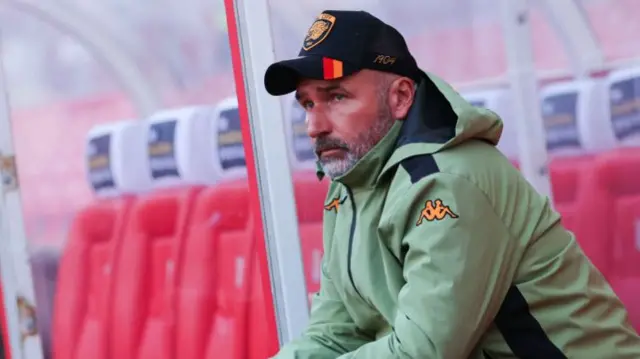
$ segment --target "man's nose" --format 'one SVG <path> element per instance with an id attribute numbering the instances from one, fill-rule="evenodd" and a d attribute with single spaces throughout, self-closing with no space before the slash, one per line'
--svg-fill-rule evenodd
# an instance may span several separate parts
<path id="1" fill-rule="evenodd" d="M 306 121 L 307 123 L 307 133 L 309 137 L 313 138 L 317 138 L 326 135 L 330 133 L 332 129 L 331 124 L 327 117 L 322 114 L 318 113 L 307 113 Z"/>

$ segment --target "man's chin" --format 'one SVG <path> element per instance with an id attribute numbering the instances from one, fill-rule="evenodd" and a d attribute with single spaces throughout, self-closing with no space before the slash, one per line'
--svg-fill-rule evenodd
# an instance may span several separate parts
<path id="1" fill-rule="evenodd" d="M 322 166 L 324 172 L 329 178 L 334 179 L 342 176 L 348 172 L 353 166 L 353 162 L 348 160 L 342 159 L 321 159 L 320 162 Z"/>

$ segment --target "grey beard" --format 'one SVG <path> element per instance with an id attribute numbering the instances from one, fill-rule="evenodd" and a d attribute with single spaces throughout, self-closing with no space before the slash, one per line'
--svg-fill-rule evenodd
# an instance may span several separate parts
<path id="1" fill-rule="evenodd" d="M 379 116 L 375 124 L 367 131 L 360 134 L 353 143 L 348 144 L 347 154 L 345 158 L 340 159 L 332 158 L 324 160 L 320 158 L 320 162 L 326 175 L 332 179 L 345 175 L 348 172 L 374 147 L 378 144 L 381 139 L 387 134 L 393 125 L 394 121 L 391 115 L 386 110 L 384 116 Z"/>

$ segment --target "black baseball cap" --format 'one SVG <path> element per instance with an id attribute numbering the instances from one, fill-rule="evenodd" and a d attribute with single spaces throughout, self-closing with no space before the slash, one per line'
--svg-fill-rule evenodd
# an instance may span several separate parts
<path id="1" fill-rule="evenodd" d="M 294 91 L 301 79 L 330 80 L 345 77 L 364 69 L 369 69 L 392 73 L 408 77 L 419 83 L 422 73 L 409 50 L 404 38 L 396 29 L 366 11 L 347 11 L 325 10 L 318 16 L 309 29 L 297 58 L 273 63 L 266 71 L 264 81 L 267 92 L 275 96 L 284 95 Z"/>

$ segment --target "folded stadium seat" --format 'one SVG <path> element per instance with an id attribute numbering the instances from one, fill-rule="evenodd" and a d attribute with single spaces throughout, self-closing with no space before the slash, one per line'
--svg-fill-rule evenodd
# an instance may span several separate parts
<path id="1" fill-rule="evenodd" d="M 640 305 L 638 299 L 640 295 L 640 265 L 638 261 L 640 248 L 640 184 L 638 180 L 640 173 L 640 115 L 637 104 L 640 97 L 640 67 L 612 71 L 608 77 L 609 103 L 611 122 L 616 140 L 622 148 L 599 159 L 598 173 L 603 177 L 603 182 L 599 183 L 608 189 L 607 201 L 611 202 L 615 201 L 615 222 L 611 222 L 614 226 L 614 253 L 612 283 L 615 289 L 627 305 L 636 328 L 640 330 Z"/>
<path id="2" fill-rule="evenodd" d="M 178 293 L 178 353 L 185 358 L 246 358 L 249 346 L 258 345 L 265 336 L 251 336 L 250 330 L 264 319 L 248 317 L 248 311 L 256 311 L 251 307 L 264 306 L 264 299 L 261 292 L 259 300 L 252 300 L 255 282 L 255 235 L 252 224 L 249 205 L 249 189 L 246 180 L 226 181 L 204 191 L 199 198 L 194 212 L 190 235 L 185 244 L 185 257 L 190 259 L 183 262 Z"/>
<path id="3" fill-rule="evenodd" d="M 595 155 L 614 148 L 616 144 L 609 120 L 605 81 L 598 79 L 575 80 L 554 83 L 541 89 L 541 111 L 546 133 L 546 145 L 549 156 L 549 168 L 556 210 L 562 215 L 563 224 L 573 231 L 584 251 L 601 271 L 607 272 L 611 254 L 607 249 L 610 245 L 606 239 L 597 239 L 586 233 L 579 218 L 583 212 L 580 204 L 581 196 L 595 196 L 584 189 L 593 172 L 593 160 Z"/>
<path id="4" fill-rule="evenodd" d="M 637 198 L 640 194 L 640 182 L 638 181 L 640 158 L 638 146 L 640 142 L 640 118 L 637 105 L 640 94 L 637 89 L 640 82 L 640 67 L 613 71 L 607 79 L 605 97 L 608 101 L 608 125 L 616 144 L 622 148 L 600 155 L 595 161 L 594 176 L 587 181 L 586 188 L 581 189 L 584 195 L 579 204 L 580 216 L 580 228 L 579 237 L 599 245 L 593 245 L 593 252 L 608 250 L 612 257 L 608 265 L 606 274 L 617 291 L 630 287 L 626 285 L 616 289 L 617 283 L 627 283 L 640 275 L 640 267 L 637 263 L 638 240 L 637 223 Z"/>
<path id="5" fill-rule="evenodd" d="M 584 190 L 599 195 L 597 199 L 593 195 L 581 202 L 581 210 L 584 214 L 585 235 L 592 235 L 594 242 L 598 237 L 609 239 L 609 244 L 612 248 L 612 262 L 611 268 L 613 276 L 617 278 L 640 278 L 640 251 L 640 181 L 640 148 L 623 148 L 599 156 L 595 162 L 595 173 L 589 187 Z"/>
<path id="6" fill-rule="evenodd" d="M 127 227 L 117 263 L 118 269 L 113 299 L 113 317 L 111 329 L 113 334 L 111 338 L 112 354 L 111 358 L 175 358 L 173 345 L 175 333 L 173 329 L 175 317 L 173 305 L 176 275 L 176 269 L 180 260 L 182 240 L 186 235 L 191 208 L 201 188 L 195 186 L 182 189 L 169 189 L 138 200 L 131 211 L 131 219 Z"/>
<path id="7" fill-rule="evenodd" d="M 274 357 L 279 348 L 277 333 L 273 332 L 269 327 L 269 323 L 275 314 L 273 311 L 268 311 L 266 303 L 273 298 L 265 298 L 264 293 L 263 286 L 270 286 L 269 282 L 264 282 L 259 263 L 257 253 L 254 249 L 254 259 L 252 263 L 251 285 L 249 293 L 249 306 L 247 311 L 248 325 L 247 334 L 250 345 L 248 345 L 247 359 L 260 359 Z M 217 358 L 209 355 L 208 359 Z M 251 233 L 255 233 L 253 228 Z"/>
<path id="8" fill-rule="evenodd" d="M 599 172 L 610 171 L 606 174 L 610 177 L 608 185 L 610 189 L 609 194 L 618 197 L 615 204 L 614 241 L 614 264 L 613 271 L 615 276 L 640 278 L 640 184 L 638 180 L 640 176 L 640 148 L 632 150 L 621 150 L 617 153 L 612 153 L 610 158 L 604 157 L 600 161 L 607 161 L 597 168 Z"/>
<path id="9" fill-rule="evenodd" d="M 95 202 L 80 211 L 74 219 L 59 264 L 52 326 L 54 359 L 109 358 L 108 338 L 113 280 L 117 268 L 114 267 L 124 229 L 127 223 L 134 194 L 149 189 L 149 179 L 145 144 L 146 134 L 143 124 L 137 121 L 113 123 L 96 127 L 89 132 L 87 142 L 87 166 L 88 178 L 97 198 Z"/>
<path id="10" fill-rule="evenodd" d="M 248 322 L 247 311 L 250 304 L 249 297 L 251 282 L 251 268 L 254 258 L 254 235 L 250 226 L 249 191 L 247 182 L 242 180 L 221 183 L 204 191 L 197 201 L 189 234 L 185 243 L 185 260 L 182 264 L 181 275 L 178 292 L 178 316 L 177 351 L 181 358 L 245 358 L 248 345 L 253 342 L 247 335 Z"/>
<path id="11" fill-rule="evenodd" d="M 205 186 L 213 184 L 219 179 L 219 163 L 214 160 L 214 150 L 211 139 L 218 130 L 218 124 L 214 119 L 215 107 L 191 107 L 162 111 L 153 115 L 145 121 L 147 136 L 147 152 L 153 192 L 139 198 L 132 208 L 117 263 L 118 268 L 113 296 L 113 317 L 111 323 L 111 358 L 152 359 L 184 358 L 175 352 L 176 324 L 177 320 L 176 305 L 179 271 L 185 258 L 182 253 L 185 240 L 187 236 L 194 204 L 199 194 Z"/>
<path id="12" fill-rule="evenodd" d="M 594 235 L 603 235 L 613 239 L 613 258 L 611 266 L 610 284 L 628 309 L 631 322 L 636 330 L 640 331 L 640 186 L 638 178 L 640 178 L 640 148 L 628 148 L 609 153 L 598 159 L 596 171 L 600 180 L 598 190 L 604 193 L 603 199 L 598 203 L 591 203 L 591 205 L 601 205 L 603 210 L 600 216 L 593 212 L 594 221 L 602 230 Z"/>
<path id="13" fill-rule="evenodd" d="M 299 231 L 306 284 L 309 300 L 319 290 L 320 280 L 321 261 L 323 253 L 323 224 L 322 219 L 325 211 L 326 199 L 329 181 L 325 180 L 319 181 L 315 173 L 310 171 L 300 171 L 293 175 L 295 196 L 297 204 L 297 214 L 299 225 Z"/>
<path id="14" fill-rule="evenodd" d="M 502 88 L 496 88 L 472 92 L 463 93 L 462 96 L 473 106 L 486 108 L 494 112 L 500 116 L 504 124 L 503 132 L 497 148 L 513 163 L 516 168 L 520 168 L 518 159 L 519 153 L 517 135 L 517 130 L 515 122 L 515 114 L 513 106 L 513 96 L 510 89 Z"/>
<path id="15" fill-rule="evenodd" d="M 551 160 L 549 166 L 551 184 L 555 209 L 561 214 L 561 221 L 565 227 L 575 233 L 577 229 L 576 216 L 578 215 L 577 198 L 580 192 L 578 185 L 584 176 L 589 176 L 592 169 L 593 156 L 585 155 L 586 156 L 564 158 L 560 157 Z"/>
<path id="16" fill-rule="evenodd" d="M 233 141 L 241 139 L 238 112 L 228 109 L 238 103 L 228 101 L 219 104 L 219 132 L 214 142 L 219 147 L 214 150 L 214 158 L 220 163 L 221 181 L 215 186 L 204 190 L 197 200 L 189 232 L 184 245 L 184 259 L 178 284 L 178 301 L 177 352 L 180 358 L 264 358 L 270 356 L 269 348 L 276 338 L 265 330 L 266 320 L 265 302 L 271 298 L 264 298 L 255 253 L 256 238 L 250 214 L 249 191 L 244 164 L 244 153 L 240 143 Z"/>
<path id="17" fill-rule="evenodd" d="M 233 359 L 243 357 L 248 343 L 244 317 L 246 313 L 248 282 L 244 277 L 249 273 L 237 273 L 250 263 L 253 242 L 251 233 L 247 231 L 249 206 L 248 199 L 248 185 L 246 181 L 246 168 L 237 99 L 229 98 L 218 104 L 210 117 L 214 122 L 211 158 L 222 182 L 214 187 L 207 189 L 199 198 L 185 245 L 185 260 L 182 264 L 182 273 L 178 291 L 178 305 L 177 352 L 180 358 L 205 358 L 211 355 Z M 234 280 L 239 280 L 241 285 L 236 289 Z M 209 347 L 213 354 L 206 354 Z"/>

